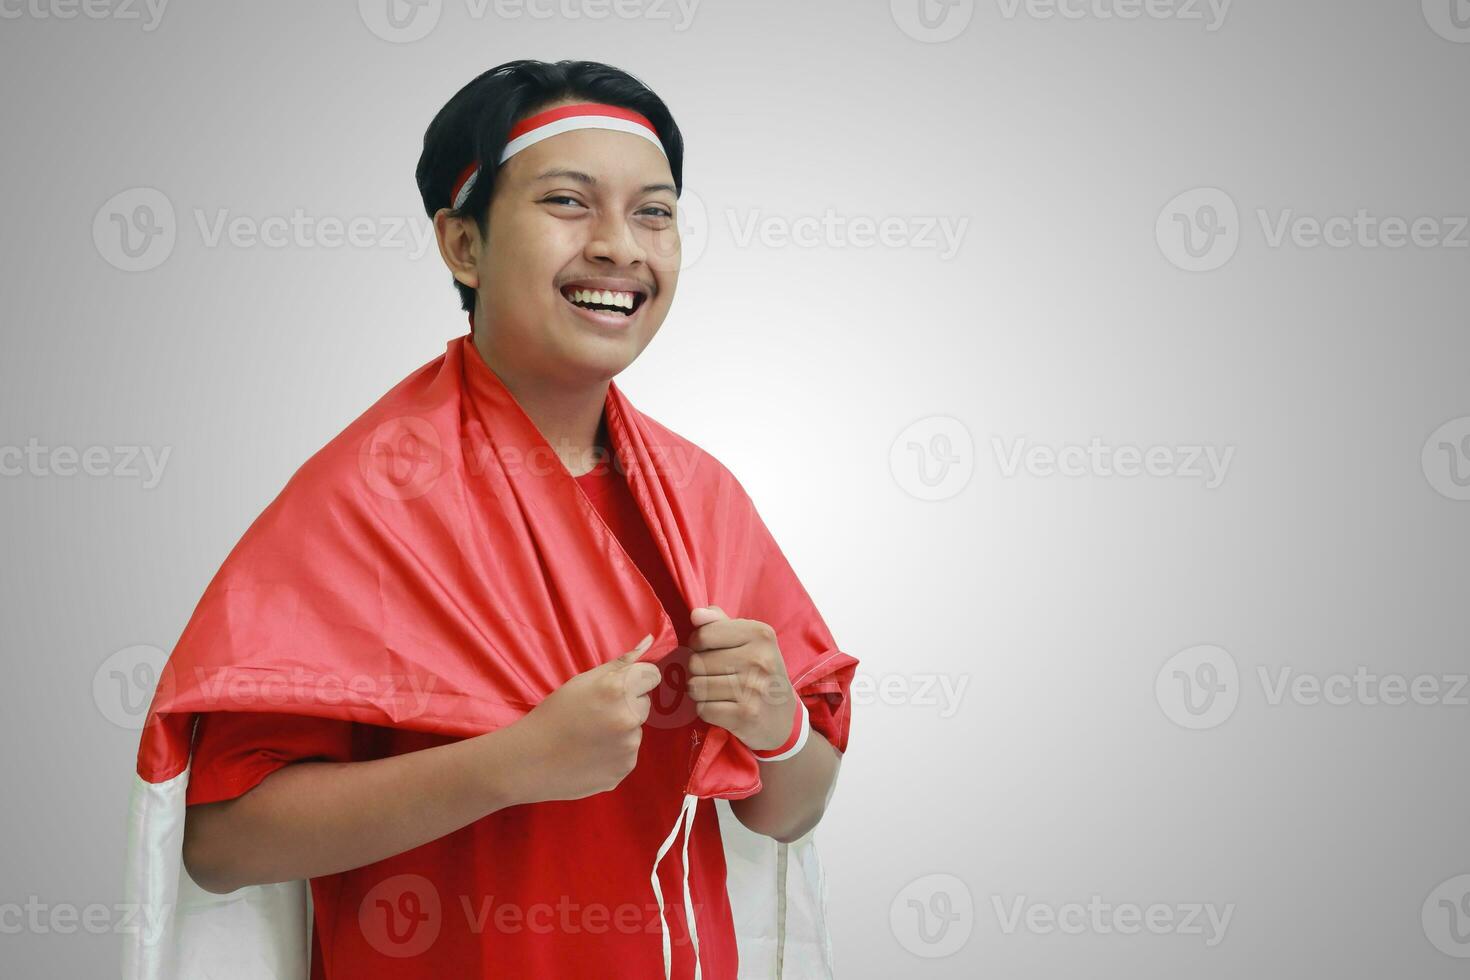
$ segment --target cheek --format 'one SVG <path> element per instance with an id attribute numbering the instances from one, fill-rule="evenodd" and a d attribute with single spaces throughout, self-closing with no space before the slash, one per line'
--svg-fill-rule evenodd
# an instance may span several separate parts
<path id="1" fill-rule="evenodd" d="M 654 230 L 647 233 L 644 244 L 648 266 L 662 277 L 676 276 L 681 262 L 681 241 L 677 226 L 671 225 L 668 229 Z"/>
<path id="2" fill-rule="evenodd" d="M 551 286 L 580 254 L 576 228 L 571 223 L 533 215 L 521 221 L 507 223 L 505 234 L 491 246 L 487 259 L 493 265 L 495 278 L 505 292 L 514 294 L 520 300 L 534 303 L 553 299 Z"/>

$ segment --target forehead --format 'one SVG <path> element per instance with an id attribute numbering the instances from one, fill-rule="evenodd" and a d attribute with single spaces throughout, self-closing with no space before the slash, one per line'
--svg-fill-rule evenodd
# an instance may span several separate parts
<path id="1" fill-rule="evenodd" d="M 501 168 L 497 184 L 527 186 L 539 183 L 569 182 L 586 185 L 587 181 L 568 177 L 568 173 L 586 175 L 597 190 L 639 191 L 651 185 L 666 185 L 673 193 L 673 179 L 667 160 L 659 148 L 643 137 L 613 130 L 597 129 L 579 129 L 558 134 L 539 141 L 515 154 Z M 560 177 L 542 177 L 548 172 L 560 172 Z"/>

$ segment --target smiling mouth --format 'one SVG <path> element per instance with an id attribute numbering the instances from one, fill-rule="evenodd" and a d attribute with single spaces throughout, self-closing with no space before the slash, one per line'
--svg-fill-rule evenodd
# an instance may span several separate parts
<path id="1" fill-rule="evenodd" d="M 590 311 L 620 315 L 626 317 L 632 316 L 639 310 L 646 299 L 646 294 L 639 292 L 633 292 L 579 288 L 574 286 L 561 288 L 561 294 L 571 304 Z"/>

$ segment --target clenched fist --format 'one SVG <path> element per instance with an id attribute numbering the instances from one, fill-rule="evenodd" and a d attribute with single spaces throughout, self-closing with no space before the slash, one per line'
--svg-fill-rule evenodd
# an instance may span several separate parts
<path id="1" fill-rule="evenodd" d="M 698 718 L 724 728 L 752 750 L 769 750 L 782 745 L 792 731 L 797 696 L 790 681 L 774 629 L 763 621 L 729 618 L 719 606 L 707 606 L 690 611 L 694 628 L 687 643 L 692 650 L 688 691 L 696 703 Z"/>
<path id="2" fill-rule="evenodd" d="M 643 728 L 651 707 L 649 692 L 660 684 L 660 669 L 654 664 L 636 662 L 653 642 L 650 634 L 635 648 L 566 681 L 516 724 L 529 743 L 526 764 L 538 767 L 537 789 L 526 802 L 579 799 L 615 788 L 636 766 Z"/>

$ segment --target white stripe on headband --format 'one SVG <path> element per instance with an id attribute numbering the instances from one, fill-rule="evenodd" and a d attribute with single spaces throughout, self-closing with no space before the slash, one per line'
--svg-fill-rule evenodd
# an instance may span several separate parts
<path id="1" fill-rule="evenodd" d="M 612 130 L 642 136 L 663 152 L 663 145 L 655 132 L 640 123 L 617 117 L 597 115 L 567 117 L 546 123 L 508 142 L 500 158 L 502 164 L 516 153 L 542 140 L 568 131 L 591 128 Z"/>
<path id="2" fill-rule="evenodd" d="M 664 147 L 655 130 L 645 117 L 638 113 L 621 107 L 597 104 L 579 104 L 554 108 L 527 118 L 512 128 L 498 163 L 503 164 L 513 155 L 540 141 L 562 133 L 582 129 L 603 129 L 627 133 L 645 138 L 664 153 Z M 470 164 L 456 181 L 451 194 L 452 209 L 460 210 L 474 187 L 479 170 L 476 164 Z"/>

